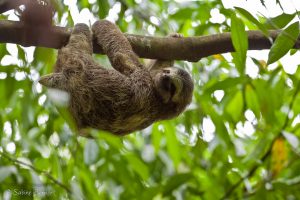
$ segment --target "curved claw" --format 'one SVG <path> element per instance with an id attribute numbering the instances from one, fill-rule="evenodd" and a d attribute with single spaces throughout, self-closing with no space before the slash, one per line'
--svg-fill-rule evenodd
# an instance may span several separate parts
<path id="1" fill-rule="evenodd" d="M 47 87 L 61 89 L 65 89 L 66 85 L 66 83 L 64 75 L 61 73 L 54 73 L 50 74 L 43 76 L 39 79 L 39 83 Z"/>
<path id="2" fill-rule="evenodd" d="M 179 38 L 183 38 L 184 37 L 183 34 L 177 33 L 172 33 L 168 35 L 168 37 Z"/>

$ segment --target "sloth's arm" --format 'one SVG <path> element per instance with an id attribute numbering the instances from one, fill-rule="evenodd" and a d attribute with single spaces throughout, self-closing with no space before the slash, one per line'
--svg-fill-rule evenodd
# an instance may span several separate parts
<path id="1" fill-rule="evenodd" d="M 93 34 L 94 32 L 94 37 L 99 45 L 103 48 L 104 51 L 107 55 L 111 63 L 113 68 L 114 68 L 123 74 L 129 75 L 137 69 L 143 67 L 139 61 L 138 56 L 134 53 L 130 44 L 126 37 L 123 34 L 116 25 L 108 21 L 104 20 L 100 20 L 95 23 L 92 28 Z"/>

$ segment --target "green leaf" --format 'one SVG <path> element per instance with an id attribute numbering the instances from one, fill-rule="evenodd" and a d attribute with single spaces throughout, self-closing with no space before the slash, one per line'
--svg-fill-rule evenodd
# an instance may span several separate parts
<path id="1" fill-rule="evenodd" d="M 73 27 L 74 25 L 74 19 L 73 21 L 72 15 L 70 10 L 66 11 L 68 12 L 68 17 L 67 18 L 68 24 L 72 25 Z"/>
<path id="2" fill-rule="evenodd" d="M 0 167 L 0 183 L 12 174 L 18 173 L 17 172 L 17 170 L 15 166 L 7 166 L 3 167 Z"/>
<path id="3" fill-rule="evenodd" d="M 268 35 L 268 31 L 266 27 L 262 24 L 250 13 L 246 10 L 242 8 L 238 7 L 234 7 L 237 11 L 245 17 L 251 22 L 255 24 L 265 35 Z"/>
<path id="4" fill-rule="evenodd" d="M 6 48 L 6 45 L 2 44 L 0 46 L 0 59 L 1 61 L 3 57 L 7 54 L 8 54 L 8 52 Z"/>
<path id="5" fill-rule="evenodd" d="M 236 51 L 242 53 L 240 54 L 244 54 L 247 52 L 248 46 L 248 39 L 247 34 L 245 30 L 245 26 L 241 19 L 237 18 L 235 14 L 232 14 L 231 18 L 232 22 L 231 26 L 232 36 L 231 35 L 232 39 L 233 45 Z"/>
<path id="6" fill-rule="evenodd" d="M 279 34 L 271 48 L 269 53 L 268 58 L 267 64 L 271 64 L 275 62 L 285 55 L 294 45 L 299 35 L 299 22 L 295 22 L 289 26 Z"/>
<path id="7" fill-rule="evenodd" d="M 180 161 L 181 157 L 179 143 L 176 136 L 176 130 L 174 126 L 172 126 L 169 122 L 165 122 L 167 123 L 164 123 L 165 127 L 165 133 L 167 141 L 167 149 L 169 154 L 172 159 L 175 166 L 177 167 Z"/>
<path id="8" fill-rule="evenodd" d="M 71 130 L 75 132 L 77 131 L 75 122 L 70 113 L 65 107 L 60 107 L 58 106 L 56 107 L 59 113 L 67 122 Z"/>
<path id="9" fill-rule="evenodd" d="M 126 156 L 127 159 L 129 163 L 129 167 L 130 165 L 134 171 L 144 180 L 147 180 L 149 177 L 149 171 L 147 165 L 143 162 L 136 156 L 134 154 L 130 154 Z"/>
<path id="10" fill-rule="evenodd" d="M 107 142 L 107 143 L 112 147 L 110 148 L 121 149 L 123 146 L 121 138 L 110 133 L 100 131 L 102 132 L 100 133 L 96 132 L 92 134 L 92 136 L 100 140 L 103 140 Z"/>
<path id="11" fill-rule="evenodd" d="M 40 169 L 46 169 L 52 164 L 49 160 L 49 159 L 40 158 L 36 158 L 34 162 L 34 166 L 35 166 Z"/>
<path id="12" fill-rule="evenodd" d="M 97 160 L 99 153 L 99 148 L 96 142 L 95 141 L 90 139 L 89 141 L 88 139 L 86 145 L 85 143 L 84 152 L 84 162 L 89 165 L 95 163 Z"/>
<path id="13" fill-rule="evenodd" d="M 193 175 L 189 173 L 184 173 L 186 174 L 177 174 L 169 178 L 169 179 L 166 184 L 163 188 L 163 196 L 167 196 L 171 194 L 175 189 L 187 182 L 192 178 L 193 178 Z"/>
<path id="14" fill-rule="evenodd" d="M 52 158 L 50 158 L 51 160 L 52 174 L 59 179 L 63 176 L 63 172 L 62 167 L 60 164 L 60 160 L 58 155 L 56 153 L 52 155 Z"/>
<path id="15" fill-rule="evenodd" d="M 2 115 L 0 114 L 0 130 L 3 130 L 4 127 L 4 121 Z M 0 136 L 2 136 L 3 132 L 0 134 Z M 0 108 L 1 108 L 1 105 L 0 105 Z M 1 86 L 1 85 L 0 85 Z M 1 88 L 1 87 L 0 88 Z"/>
<path id="16" fill-rule="evenodd" d="M 24 50 L 24 49 L 19 46 L 17 46 L 18 52 L 18 58 L 22 60 L 23 61 L 27 60 L 26 59 L 26 54 Z"/>
<path id="17" fill-rule="evenodd" d="M 281 29 L 285 27 L 288 23 L 290 23 L 295 16 L 295 14 L 288 14 L 284 13 L 280 15 L 273 18 L 268 19 L 265 23 L 266 24 L 264 24 L 267 29 Z"/>
<path id="18" fill-rule="evenodd" d="M 146 187 L 141 191 L 142 193 L 140 197 L 139 195 L 139 199 L 147 200 L 151 200 L 155 199 L 154 197 L 161 192 L 161 187 L 157 186 L 153 187 Z"/>
<path id="19" fill-rule="evenodd" d="M 290 56 L 291 56 L 297 53 L 298 51 L 298 49 L 291 49 L 290 52 Z"/>
<path id="20" fill-rule="evenodd" d="M 255 144 L 253 145 L 251 153 L 250 153 L 243 159 L 243 163 L 255 163 L 261 159 L 264 154 L 267 150 L 269 146 L 272 142 L 272 140 L 274 137 L 274 135 L 270 134 L 266 134 L 262 137 L 258 139 L 257 144 Z M 263 134 L 262 132 L 261 134 Z"/>
<path id="21" fill-rule="evenodd" d="M 231 78 L 227 78 L 221 81 L 219 81 L 214 84 L 206 89 L 204 89 L 204 93 L 209 94 L 210 94 L 217 90 L 226 90 L 234 87 L 240 84 L 245 82 L 247 80 L 243 77 L 233 78 L 229 77 Z"/>
<path id="22" fill-rule="evenodd" d="M 81 7 L 84 8 L 88 8 L 90 5 L 88 1 L 89 0 L 81 0 L 80 3 Z"/>
<path id="23" fill-rule="evenodd" d="M 246 85 L 245 92 L 246 103 L 248 107 L 249 108 L 253 111 L 257 119 L 258 118 L 260 117 L 260 108 L 259 101 L 257 95 L 251 86 L 252 85 Z"/>
<path id="24" fill-rule="evenodd" d="M 152 128 L 152 132 L 151 136 L 152 144 L 154 148 L 156 153 L 160 150 L 160 146 L 162 137 L 162 133 L 160 132 L 158 126 L 159 128 L 159 123 L 155 123 Z"/>
<path id="25" fill-rule="evenodd" d="M 178 12 L 174 13 L 176 14 L 171 15 L 172 18 L 176 20 L 182 20 L 191 19 L 193 14 L 195 10 L 190 8 L 185 8 L 183 9 L 179 9 Z"/>
<path id="26" fill-rule="evenodd" d="M 106 0 L 98 0 L 97 3 L 99 7 L 99 12 L 98 12 L 100 19 L 103 19 L 107 16 L 110 9 L 110 5 L 108 1 Z"/>
<path id="27" fill-rule="evenodd" d="M 234 59 L 234 61 L 237 67 L 240 74 L 244 74 L 245 69 L 246 57 L 247 52 L 248 48 L 248 38 L 247 34 L 245 30 L 245 26 L 241 19 L 237 18 L 235 14 L 233 13 L 231 16 L 231 37 L 234 48 L 236 52 L 237 53 L 233 53 Z"/>
<path id="28" fill-rule="evenodd" d="M 87 168 L 83 168 L 81 171 L 77 171 L 78 174 L 74 174 L 74 176 L 79 177 L 80 177 L 81 184 L 84 185 L 85 194 L 84 194 L 86 198 L 84 199 L 99 199 L 97 190 L 95 186 L 93 176 L 94 176 L 91 171 Z"/>
<path id="29" fill-rule="evenodd" d="M 243 109 L 243 98 L 241 90 L 240 92 L 239 90 L 227 105 L 226 107 L 226 111 L 232 118 L 235 122 L 238 122 L 241 116 Z"/>

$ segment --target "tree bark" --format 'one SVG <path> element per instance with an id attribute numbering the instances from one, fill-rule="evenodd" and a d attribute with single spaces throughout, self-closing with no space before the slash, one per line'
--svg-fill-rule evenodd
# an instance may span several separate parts
<path id="1" fill-rule="evenodd" d="M 229 52 L 233 52 L 234 50 L 231 39 L 231 33 L 222 33 L 206 36 L 202 36 L 179 38 L 155 37 L 127 34 L 126 36 L 130 42 L 135 53 L 142 58 L 169 60 L 178 60 L 197 61 L 204 57 L 216 54 L 219 54 Z M 56 26 L 47 27 L 43 26 L 37 27 L 30 27 L 26 26 L 21 22 L 5 20 L 0 20 L 0 43 L 15 43 L 26 47 L 29 46 L 35 46 L 59 49 L 66 44 L 70 35 L 72 29 Z M 272 41 L 277 37 L 281 30 L 273 30 L 269 32 L 269 39 L 260 31 L 248 31 L 249 50 L 257 50 L 268 49 L 271 47 Z M 103 52 L 100 46 L 94 42 L 94 53 L 98 53 L 102 54 Z M 293 47 L 299 49 L 300 45 L 300 36 Z"/>
<path id="2" fill-rule="evenodd" d="M 23 4 L 27 1 L 29 0 L 0 0 L 0 14 L 12 9 L 14 9 Z"/>

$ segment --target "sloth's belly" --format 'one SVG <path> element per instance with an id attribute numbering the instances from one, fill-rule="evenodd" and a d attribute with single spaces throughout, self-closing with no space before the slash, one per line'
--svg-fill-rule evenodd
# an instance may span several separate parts
<path id="1" fill-rule="evenodd" d="M 149 116 L 147 117 L 144 115 L 136 114 L 122 120 L 118 120 L 111 124 L 110 130 L 109 131 L 115 134 L 119 135 L 123 135 L 128 134 L 135 131 L 143 129 L 147 127 L 151 124 L 152 124 L 154 120 L 150 119 Z"/>

